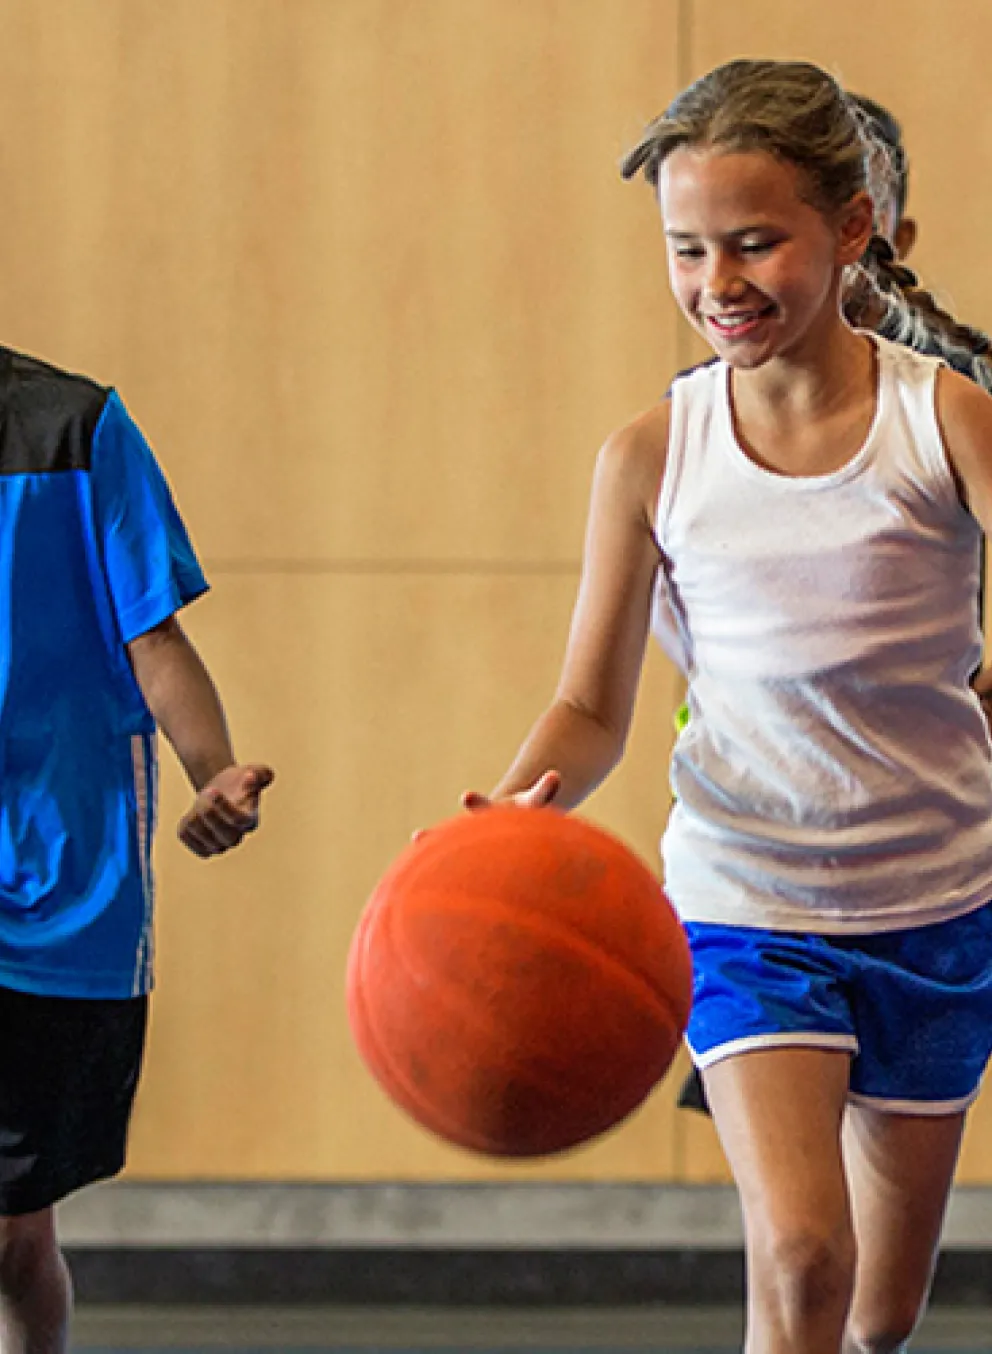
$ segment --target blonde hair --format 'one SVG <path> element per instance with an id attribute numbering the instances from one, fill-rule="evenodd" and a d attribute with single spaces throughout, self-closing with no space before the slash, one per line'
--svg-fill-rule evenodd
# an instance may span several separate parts
<path id="1" fill-rule="evenodd" d="M 897 189 L 898 166 L 867 112 L 826 72 L 811 63 L 764 60 L 734 60 L 713 70 L 680 93 L 662 115 L 649 124 L 638 143 L 622 158 L 620 170 L 626 180 L 641 171 L 656 192 L 662 164 L 676 149 L 712 148 L 725 152 L 763 151 L 800 170 L 804 199 L 826 216 L 838 211 L 858 193 L 867 190 L 876 201 L 889 199 Z M 914 273 L 898 264 L 887 241 L 875 235 L 863 258 L 845 278 L 844 312 L 853 324 L 863 325 L 914 349 L 943 357 L 949 364 L 992 391 L 990 341 L 984 333 L 961 323 L 937 304 L 932 295 L 919 287 Z"/>

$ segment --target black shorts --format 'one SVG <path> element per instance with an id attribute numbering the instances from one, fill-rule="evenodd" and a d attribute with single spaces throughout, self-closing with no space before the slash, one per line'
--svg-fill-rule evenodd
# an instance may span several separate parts
<path id="1" fill-rule="evenodd" d="M 119 1000 L 42 997 L 0 987 L 0 1216 L 20 1215 L 45 1209 L 84 1185 L 118 1174 L 124 1164 L 128 1123 L 141 1069 L 147 1019 L 148 997 Z"/>

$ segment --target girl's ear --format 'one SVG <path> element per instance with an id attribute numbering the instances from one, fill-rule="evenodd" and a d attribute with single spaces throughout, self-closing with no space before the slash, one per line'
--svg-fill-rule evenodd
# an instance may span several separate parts
<path id="1" fill-rule="evenodd" d="M 874 232 L 874 204 L 869 194 L 861 190 L 844 207 L 840 216 L 838 240 L 838 262 L 843 266 L 853 265 L 861 258 Z"/>

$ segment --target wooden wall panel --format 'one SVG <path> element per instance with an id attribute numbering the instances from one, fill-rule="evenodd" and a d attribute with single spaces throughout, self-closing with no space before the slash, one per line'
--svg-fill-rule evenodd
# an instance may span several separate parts
<path id="1" fill-rule="evenodd" d="M 357 1059 L 347 1030 L 343 1000 L 344 961 L 356 920 L 372 885 L 415 829 L 456 812 L 458 791 L 469 785 L 489 786 L 554 688 L 574 590 L 575 577 L 313 577 L 260 575 L 223 579 L 216 593 L 192 607 L 186 622 L 224 691 L 242 757 L 270 757 L 281 773 L 266 802 L 264 832 L 229 858 L 198 862 L 171 840 L 173 825 L 189 798 L 167 749 L 163 749 L 163 810 L 159 849 L 159 975 L 149 1061 L 135 1120 L 132 1175 L 161 1178 L 486 1178 L 513 1173 L 445 1148 L 412 1126 L 387 1103 Z M 675 676 L 662 658 L 651 658 L 628 761 L 587 810 L 657 864 L 656 840 L 668 807 L 665 770 L 670 749 Z M 543 1178 L 666 1178 L 673 1172 L 673 1081 L 627 1126 L 604 1142 L 567 1158 L 516 1172 Z"/>
<path id="2" fill-rule="evenodd" d="M 992 1094 L 987 1086 L 969 1115 L 956 1178 L 961 1185 L 989 1185 L 992 1181 Z"/>
<path id="3" fill-rule="evenodd" d="M 647 201 L 616 174 L 617 159 L 648 108 L 674 91 L 672 0 L 203 0 L 0 0 L 0 109 L 6 129 L 0 253 L 17 264 L 0 273 L 6 339 L 119 383 L 173 473 L 211 560 L 572 559 L 587 490 L 586 457 L 614 425 L 658 397 L 673 364 L 673 310 L 666 297 L 660 236 Z"/>
<path id="4" fill-rule="evenodd" d="M 361 899 L 413 827 L 454 810 L 459 789 L 495 778 L 554 685 L 576 577 L 593 455 L 609 428 L 659 397 L 675 364 L 675 311 L 667 296 L 660 230 L 646 189 L 619 181 L 617 157 L 675 86 L 677 0 L 109 0 L 0 0 L 0 111 L 3 115 L 0 301 L 6 342 L 117 384 L 161 457 L 218 592 L 189 618 L 224 687 L 243 754 L 272 757 L 281 772 L 260 838 L 233 859 L 203 866 L 181 855 L 170 826 L 185 797 L 167 752 L 160 851 L 161 975 L 149 1064 L 135 1123 L 133 1172 L 147 1177 L 477 1176 L 483 1169 L 415 1133 L 386 1106 L 353 1058 L 341 1008 L 342 965 Z M 665 773 L 677 687 L 670 669 L 653 659 L 656 684 L 625 769 L 589 807 L 653 860 L 666 806 Z M 672 1172 L 671 1086 L 615 1139 L 546 1170 L 588 1177 Z"/>
<path id="5" fill-rule="evenodd" d="M 451 812 L 463 784 L 491 782 L 553 686 L 571 603 L 593 454 L 609 427 L 655 397 L 690 347 L 676 336 L 658 226 L 644 186 L 619 183 L 615 160 L 689 73 L 741 53 L 811 57 L 903 118 L 913 162 L 911 206 L 922 224 L 918 266 L 969 317 L 992 324 L 992 282 L 982 276 L 986 187 L 982 168 L 992 146 L 984 67 L 992 19 L 983 7 L 898 0 L 811 6 L 778 0 L 228 0 L 0 0 L 0 108 L 4 116 L 0 291 L 5 341 L 117 383 L 158 449 L 219 589 L 190 615 L 191 628 L 221 677 L 244 754 L 271 756 L 281 771 L 259 840 L 229 861 L 198 865 L 168 840 L 184 794 L 169 766 L 161 846 L 161 987 L 134 1137 L 133 1173 L 169 1177 L 484 1179 L 496 1169 L 447 1151 L 394 1115 L 353 1058 L 340 1006 L 343 959 L 361 900 L 413 826 Z M 723 1161 L 709 1125 L 672 1109 L 675 1074 L 637 1119 L 594 1149 L 532 1170 L 538 1178 L 719 1179 Z M 588 807 L 652 860 L 666 807 L 665 768 L 679 683 L 655 655 L 626 765 Z M 968 1180 L 992 1175 L 985 1102 L 977 1110 L 962 1166 Z"/>

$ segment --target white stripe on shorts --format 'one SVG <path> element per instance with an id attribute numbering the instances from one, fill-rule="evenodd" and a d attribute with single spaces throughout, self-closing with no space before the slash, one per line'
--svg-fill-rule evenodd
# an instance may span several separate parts
<path id="1" fill-rule="evenodd" d="M 935 1117 L 957 1114 L 969 1108 L 978 1097 L 980 1086 L 968 1095 L 953 1100 L 941 1101 L 920 1101 L 889 1099 L 869 1096 L 862 1093 L 849 1092 L 848 1097 L 849 1102 L 861 1108 L 866 1108 L 888 1113 Z"/>
<path id="2" fill-rule="evenodd" d="M 689 1044 L 689 1048 L 694 1064 L 700 1068 L 706 1068 L 729 1057 L 758 1050 L 794 1046 L 820 1048 L 827 1050 L 840 1050 L 856 1054 L 860 1048 L 855 1035 L 795 1031 L 759 1034 L 747 1036 L 718 1045 L 703 1054 L 698 1054 Z"/>

